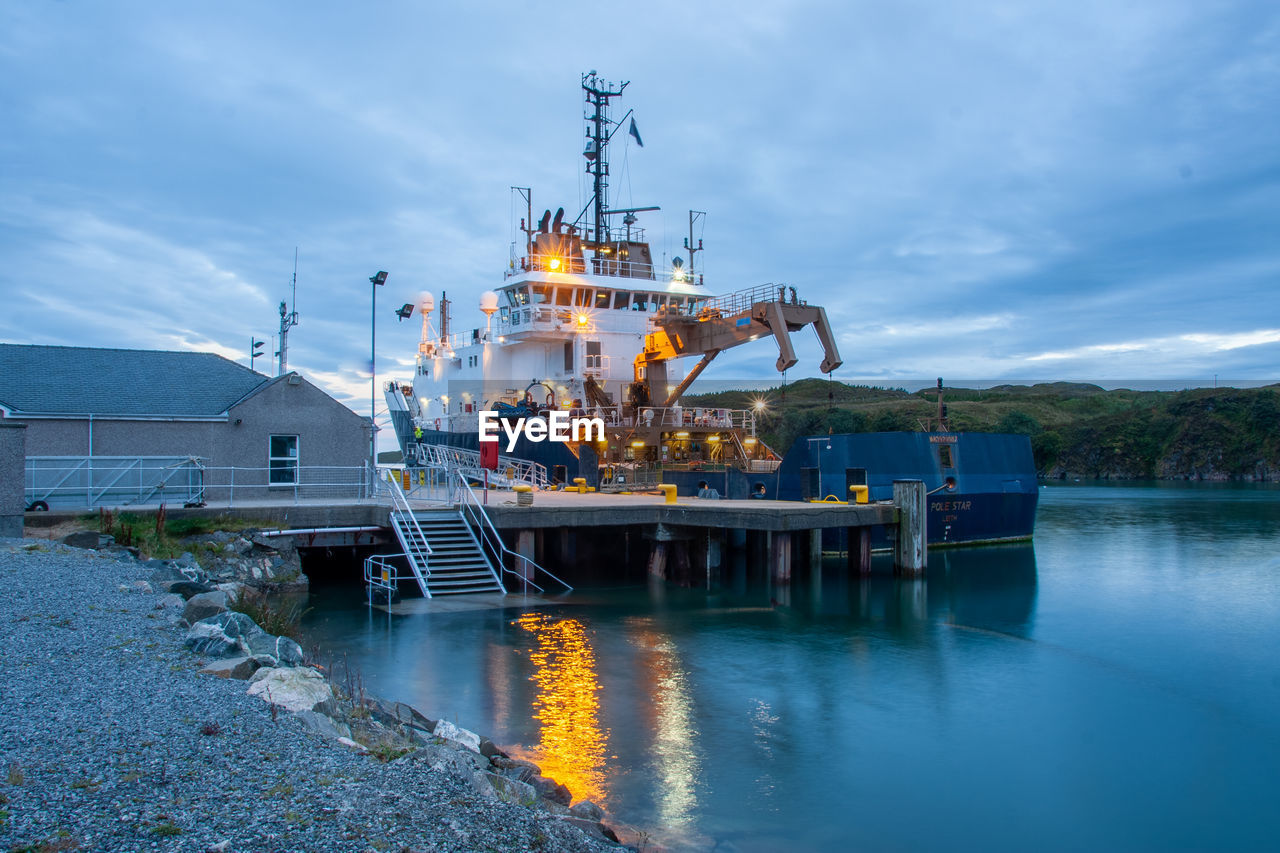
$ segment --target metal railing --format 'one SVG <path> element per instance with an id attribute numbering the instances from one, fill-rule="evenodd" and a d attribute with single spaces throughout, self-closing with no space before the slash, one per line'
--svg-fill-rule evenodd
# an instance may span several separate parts
<path id="1" fill-rule="evenodd" d="M 371 593 L 376 589 L 383 590 L 389 605 L 398 591 L 399 574 L 398 567 L 391 561 L 400 558 L 405 558 L 403 553 L 393 555 L 378 555 L 367 557 L 364 562 L 364 577 L 367 591 Z M 374 596 L 369 593 L 368 600 L 371 608 L 374 602 Z"/>
<path id="2" fill-rule="evenodd" d="M 399 486 L 378 476 L 376 490 L 379 496 L 386 494 L 391 498 L 390 520 L 393 526 L 401 536 L 409 566 L 425 597 L 432 598 L 427 584 L 430 576 L 429 558 L 433 552 L 419 524 L 413 510 Z M 420 541 L 421 545 L 417 549 L 420 554 L 414 555 L 415 547 Z M 409 538 L 409 542 L 404 541 L 405 536 Z M 421 565 L 417 557 L 421 556 Z"/>
<path id="3" fill-rule="evenodd" d="M 698 316 L 729 316 L 746 311 L 754 304 L 760 302 L 778 302 L 803 305 L 808 303 L 798 299 L 795 288 L 784 284 L 766 283 L 708 299 L 702 306 Z"/>
<path id="4" fill-rule="evenodd" d="M 465 520 L 475 531 L 482 548 L 486 549 L 501 572 L 514 575 L 526 594 L 531 586 L 539 592 L 545 592 L 544 588 L 533 580 L 537 572 L 541 572 L 563 587 L 565 591 L 573 591 L 571 586 L 532 559 L 507 547 L 490 519 L 486 510 L 474 493 L 465 475 L 458 470 L 454 484 L 456 491 L 455 502 L 459 507 Z M 524 571 L 517 571 L 507 566 L 507 556 L 518 562 Z"/>
<path id="5" fill-rule="evenodd" d="M 416 444 L 411 447 L 413 461 L 419 466 L 431 469 L 450 471 L 461 470 L 472 476 L 482 479 L 484 470 L 478 451 L 444 445 L 426 444 Z M 490 474 L 490 483 L 502 487 L 509 487 L 519 483 L 523 483 L 542 489 L 546 488 L 549 482 L 546 465 L 515 457 L 499 455 L 497 471 Z"/>

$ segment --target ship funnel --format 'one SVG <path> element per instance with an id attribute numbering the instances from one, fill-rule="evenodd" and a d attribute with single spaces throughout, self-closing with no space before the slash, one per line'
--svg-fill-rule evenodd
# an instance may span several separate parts
<path id="1" fill-rule="evenodd" d="M 551 213 L 549 209 L 544 212 L 543 217 L 539 220 L 538 227 L 539 232 L 546 233 L 548 230 L 548 225 L 551 218 Z"/>
<path id="2" fill-rule="evenodd" d="M 552 225 L 552 231 L 555 233 L 560 233 L 563 223 L 564 214 L 565 212 L 562 206 L 556 213 Z"/>

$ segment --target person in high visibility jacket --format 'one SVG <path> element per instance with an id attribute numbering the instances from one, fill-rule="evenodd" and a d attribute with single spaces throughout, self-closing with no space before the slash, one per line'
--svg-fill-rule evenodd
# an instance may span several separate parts
<path id="1" fill-rule="evenodd" d="M 421 442 L 423 436 L 423 432 L 421 427 L 415 424 L 414 433 L 414 437 L 416 442 Z"/>

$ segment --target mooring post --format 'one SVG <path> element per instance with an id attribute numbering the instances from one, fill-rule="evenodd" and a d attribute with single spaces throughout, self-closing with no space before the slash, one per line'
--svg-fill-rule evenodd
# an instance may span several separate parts
<path id="1" fill-rule="evenodd" d="M 533 571 L 529 561 L 535 560 L 536 541 L 534 529 L 522 529 L 517 532 L 516 552 L 527 559 L 518 561 L 517 570 L 525 581 L 532 580 Z"/>
<path id="2" fill-rule="evenodd" d="M 927 501 L 924 481 L 918 480 L 895 480 L 893 484 L 893 502 L 898 518 L 894 565 L 895 573 L 908 576 L 922 574 L 927 562 L 926 527 Z"/>
<path id="3" fill-rule="evenodd" d="M 823 544 L 823 529 L 816 528 L 808 531 L 809 539 L 809 550 L 808 559 L 810 568 L 820 568 L 822 564 Z"/>
<path id="4" fill-rule="evenodd" d="M 857 572 L 861 577 L 871 574 L 871 527 L 864 526 L 850 530 L 850 557 L 856 560 L 855 564 Z"/>
<path id="5" fill-rule="evenodd" d="M 779 582 L 789 581 L 791 577 L 791 532 L 779 531 L 772 534 L 770 561 L 770 568 L 773 580 Z"/>

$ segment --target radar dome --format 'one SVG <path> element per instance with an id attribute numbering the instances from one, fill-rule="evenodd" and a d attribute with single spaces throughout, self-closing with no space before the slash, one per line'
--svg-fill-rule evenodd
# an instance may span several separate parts
<path id="1" fill-rule="evenodd" d="M 480 298 L 480 310 L 486 314 L 492 314 L 498 310 L 499 297 L 494 291 L 485 291 Z"/>
<path id="2" fill-rule="evenodd" d="M 434 309 L 435 303 L 433 294 L 430 292 L 422 292 L 419 297 L 419 301 L 420 309 L 423 314 L 430 314 Z"/>

